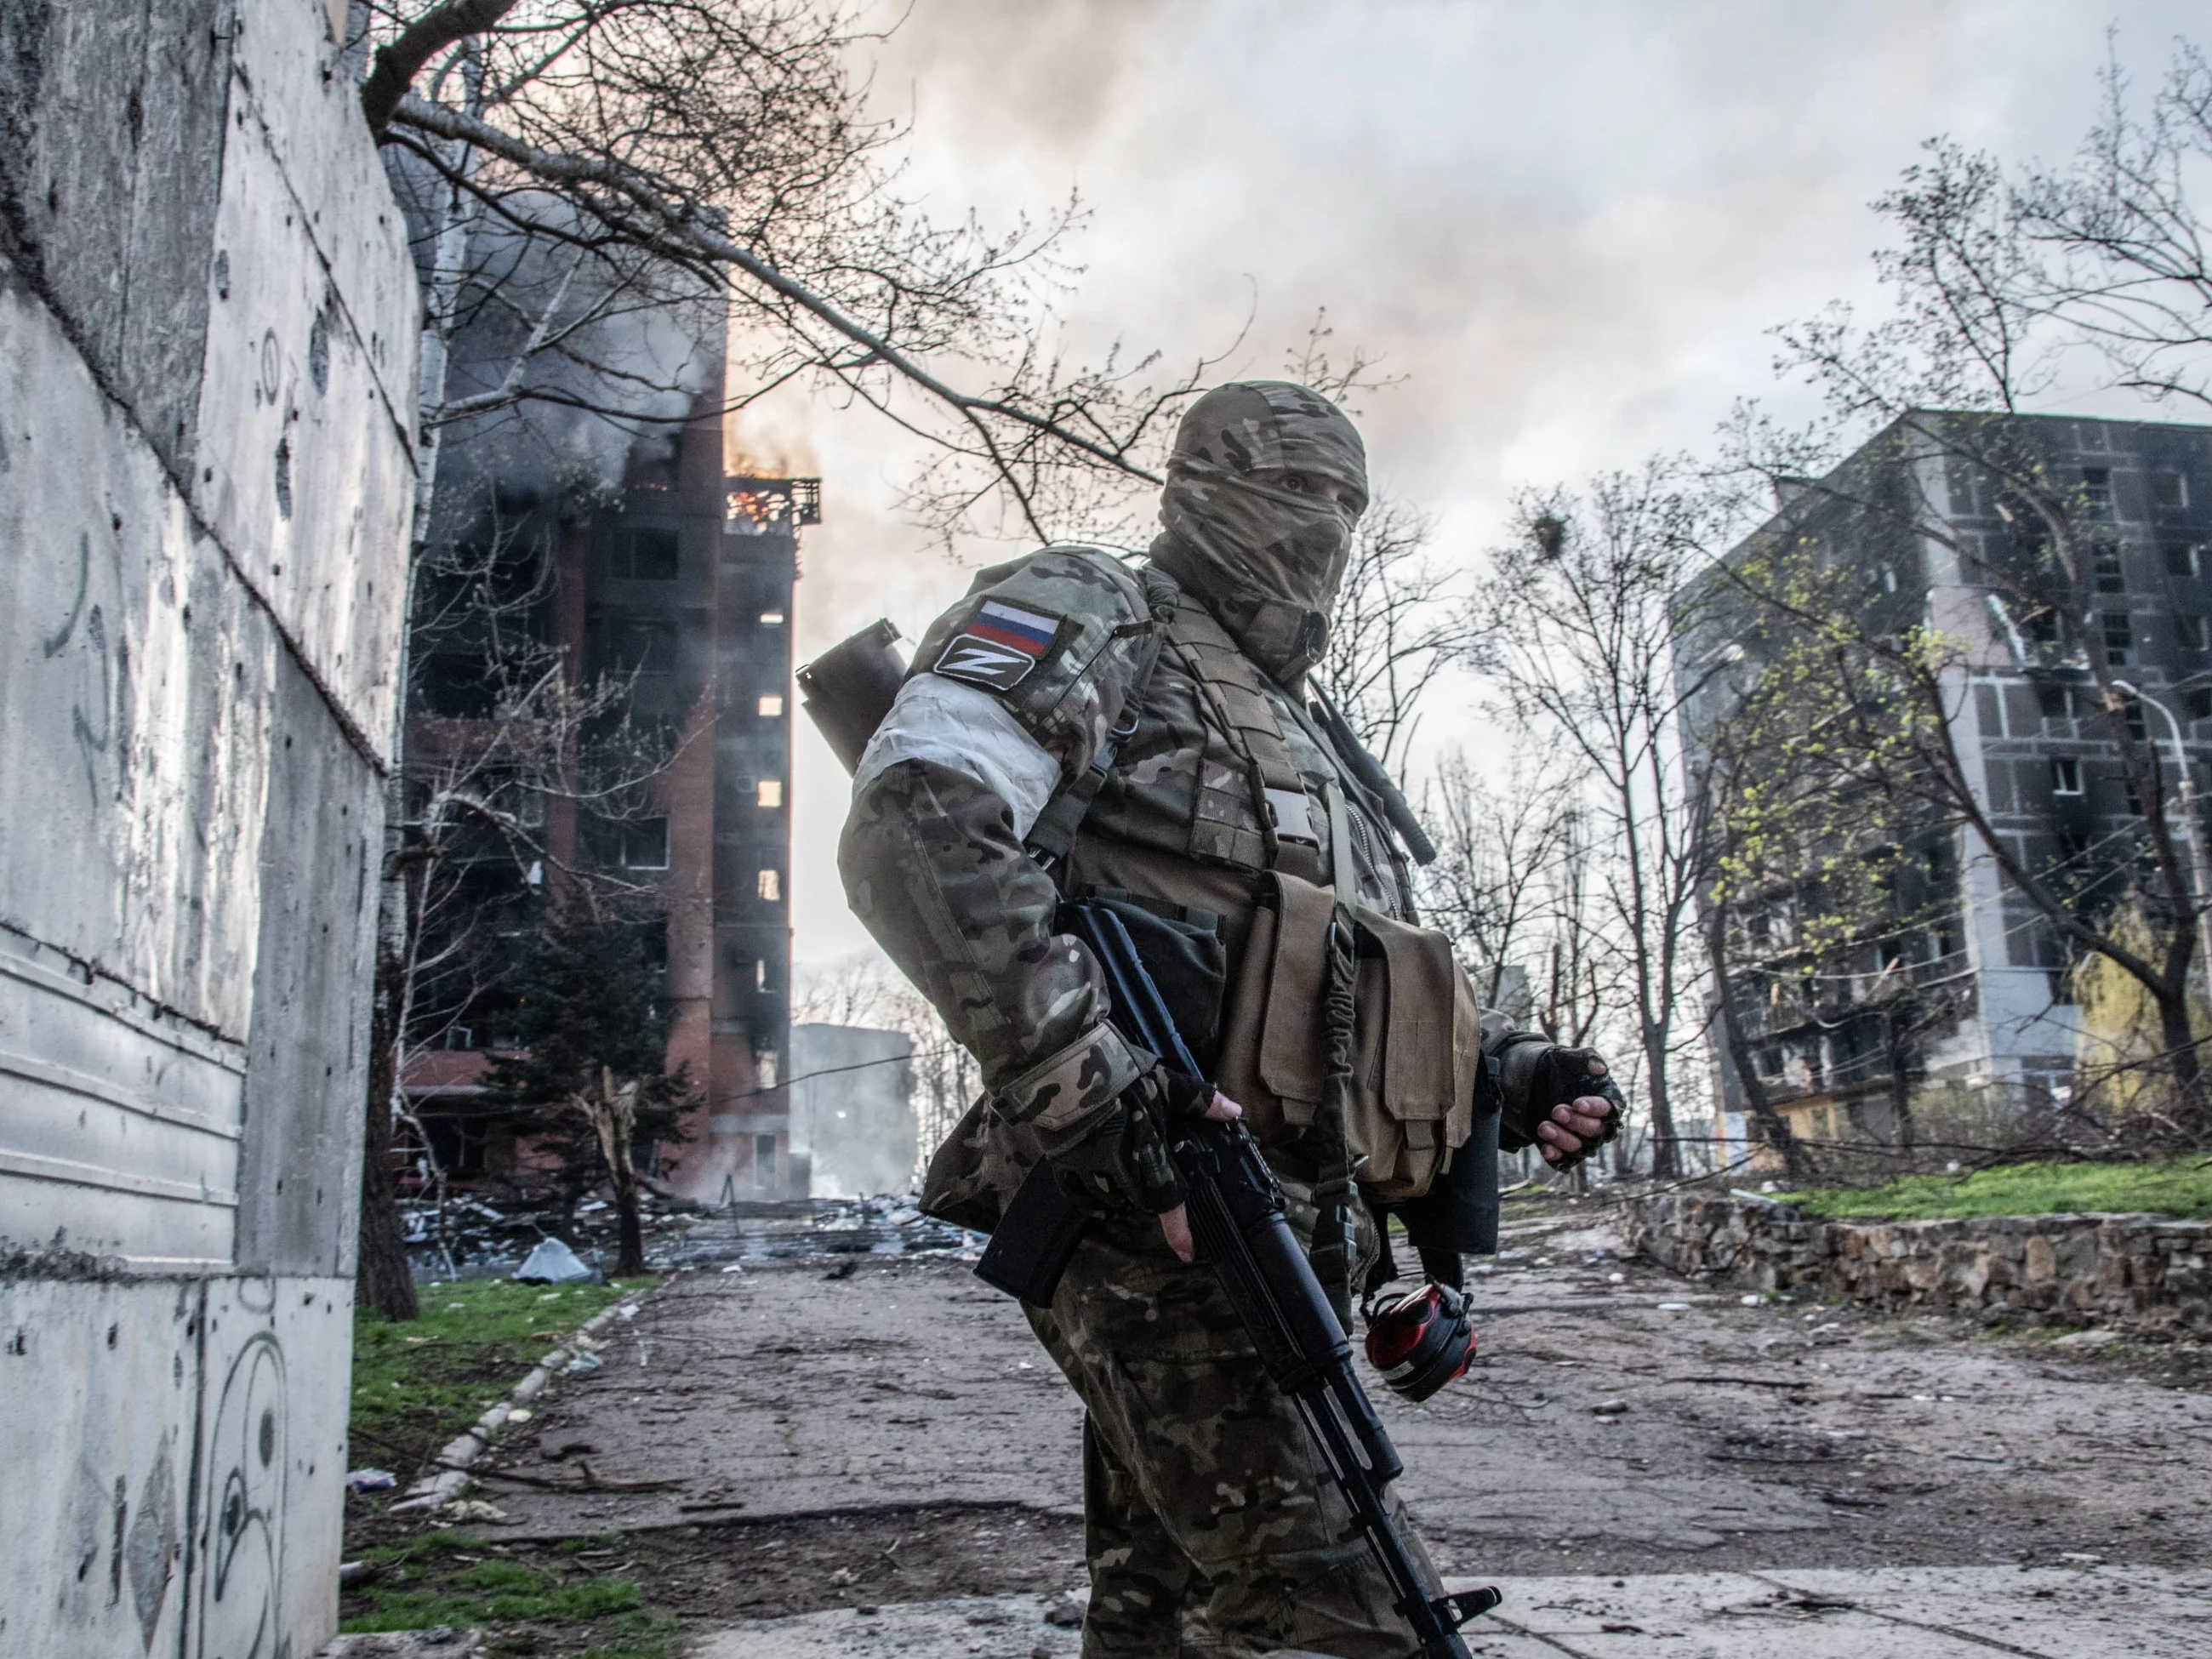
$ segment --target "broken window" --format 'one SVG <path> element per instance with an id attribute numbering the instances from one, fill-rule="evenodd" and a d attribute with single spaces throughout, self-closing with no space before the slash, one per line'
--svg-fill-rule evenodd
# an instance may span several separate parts
<path id="1" fill-rule="evenodd" d="M 2108 662 L 2114 666 L 2125 666 L 2130 661 L 2133 642 L 2131 623 L 2129 613 L 2123 611 L 2106 611 L 2102 617 L 2102 635 Z"/>
<path id="2" fill-rule="evenodd" d="M 754 1164 L 755 1184 L 757 1188 L 768 1188 L 776 1186 L 777 1146 L 775 1135 L 770 1133 L 755 1135 Z M 763 1086 L 774 1086 L 771 1082 Z"/>
<path id="3" fill-rule="evenodd" d="M 2186 579 L 2197 577 L 2203 574 L 2203 563 L 2202 547 L 2193 544 L 2170 544 L 2162 549 L 2165 568 L 2168 575 Z"/>
<path id="4" fill-rule="evenodd" d="M 636 870 L 665 870 L 669 866 L 667 818 L 661 817 L 621 821 L 586 816 L 580 826 L 586 859 L 600 867 Z"/>
<path id="5" fill-rule="evenodd" d="M 763 902 L 780 902 L 781 897 L 780 870 L 773 867 L 763 867 L 757 872 L 757 890 L 758 898 Z"/>
<path id="6" fill-rule="evenodd" d="M 2116 545 L 2102 544 L 2094 550 L 2094 585 L 2097 592 L 2116 593 L 2127 592 L 2120 550 Z"/>
<path id="7" fill-rule="evenodd" d="M 2105 468 L 2083 468 L 2081 498 L 2087 515 L 2094 519 L 2109 520 L 2113 516 L 2113 497 L 2110 469 Z"/>
<path id="8" fill-rule="evenodd" d="M 2191 690 L 2186 695 L 2185 704 L 2187 718 L 2192 720 L 2212 720 L 2212 689 L 2198 688 Z"/>
<path id="9" fill-rule="evenodd" d="M 784 712 L 784 697 L 779 693 L 760 695 L 757 700 L 757 711 L 758 717 L 765 719 L 781 718 Z"/>
<path id="10" fill-rule="evenodd" d="M 2062 796 L 2080 796 L 2083 793 L 2079 761 L 2075 757 L 2054 757 L 2051 763 L 2053 794 Z"/>
<path id="11" fill-rule="evenodd" d="M 672 528 L 641 527 L 623 530 L 617 534 L 613 573 L 618 579 L 632 580 L 675 580 L 679 574 L 679 546 L 678 532 Z"/>
<path id="12" fill-rule="evenodd" d="M 2179 642 L 2185 648 L 2200 651 L 2205 648 L 2207 638 L 2206 618 L 2200 614 L 2179 614 L 2175 618 Z"/>
<path id="13" fill-rule="evenodd" d="M 781 780 L 759 780 L 756 786 L 756 805 L 762 809 L 780 809 L 783 804 L 783 785 Z"/>

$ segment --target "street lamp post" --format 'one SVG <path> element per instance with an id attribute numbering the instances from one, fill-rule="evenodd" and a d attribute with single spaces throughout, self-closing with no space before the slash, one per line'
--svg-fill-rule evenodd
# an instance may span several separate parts
<path id="1" fill-rule="evenodd" d="M 2166 703 L 2150 696 L 2126 681 L 2113 680 L 2112 690 L 2152 707 L 2166 720 L 2172 738 L 2185 837 L 2189 849 L 2192 903 L 2197 908 L 2198 961 L 2209 985 L 2212 987 L 2212 890 L 2208 890 L 2204 865 L 2206 856 L 2202 827 L 2179 720 Z"/>

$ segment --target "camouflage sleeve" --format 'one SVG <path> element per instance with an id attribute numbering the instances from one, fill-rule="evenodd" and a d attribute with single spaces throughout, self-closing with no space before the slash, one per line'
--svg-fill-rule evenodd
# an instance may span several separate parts
<path id="1" fill-rule="evenodd" d="M 1103 1113 L 1143 1068 L 1105 1019 L 1109 1002 L 1098 967 L 1076 940 L 1051 932 L 1058 891 L 1024 848 L 1011 806 L 981 780 L 990 769 L 945 757 L 900 759 L 860 781 L 839 848 L 840 868 L 853 910 L 978 1060 L 1001 1114 L 1059 1137 Z M 1103 553 L 1051 550 L 983 574 L 968 597 L 929 629 L 917 651 L 915 669 L 988 690 L 1060 765 L 1062 782 L 1088 764 L 1127 701 L 1147 620 L 1139 588 Z"/>

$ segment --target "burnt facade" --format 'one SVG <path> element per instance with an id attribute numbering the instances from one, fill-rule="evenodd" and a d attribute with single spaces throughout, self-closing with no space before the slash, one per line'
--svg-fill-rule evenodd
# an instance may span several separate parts
<path id="1" fill-rule="evenodd" d="M 2156 743 L 2170 785 L 2177 740 L 2201 794 L 2212 743 L 2212 428 L 2045 416 L 1973 416 L 1972 440 L 1915 439 L 1904 422 L 1880 434 L 1832 475 L 1793 487 L 1777 513 L 1723 562 L 1738 566 L 1787 538 L 1818 550 L 1823 564 L 1849 574 L 1870 624 L 1887 632 L 1932 629 L 1952 654 L 1944 689 L 1950 737 L 1988 821 L 2031 870 L 2059 872 L 2089 906 L 2120 902 L 2144 817 L 2121 769 L 2115 723 Z M 1890 916 L 1857 944 L 1822 945 L 1814 939 L 1818 884 L 1811 876 L 1738 898 L 1725 937 L 1737 1027 L 1763 1094 L 1802 1137 L 1826 1142 L 1906 1139 L 1916 1111 L 1963 1113 L 1983 1130 L 2068 1101 L 2084 1037 L 2072 949 L 2001 872 L 1975 833 L 1931 817 L 1923 828 L 1892 826 Z M 1729 678 L 1715 665 L 1758 633 L 1711 574 L 1686 591 L 1677 677 L 1697 690 L 1684 703 L 1684 739 L 1695 761 L 1729 706 Z M 2037 604 L 2004 574 L 2036 556 L 2035 531 L 1996 468 L 1974 459 L 2000 451 L 2068 500 L 2070 526 L 2094 570 L 2090 593 Z M 1741 1139 L 1747 1097 L 1727 1044 L 1715 1041 L 1724 1138 Z M 2113 674 L 2141 695 L 2108 712 L 2089 669 L 2083 639 L 2094 631 Z M 1941 416 L 1920 416 L 1917 428 L 1947 434 Z"/>
<path id="2" fill-rule="evenodd" d="M 530 641 L 521 657 L 567 677 L 592 707 L 582 747 L 599 740 L 642 763 L 643 782 L 599 795 L 592 767 L 570 764 L 559 788 L 533 790 L 526 775 L 512 789 L 513 834 L 488 823 L 441 842 L 450 896 L 424 928 L 432 939 L 404 1079 L 424 1139 L 413 1155 L 451 1176 L 529 1183 L 534 1154 L 517 1121 L 485 1103 L 480 1082 L 502 1039 L 507 1001 L 502 984 L 564 875 L 654 893 L 665 919 L 665 939 L 649 942 L 674 1010 L 667 1065 L 686 1068 L 698 1091 L 680 1143 L 659 1152 L 653 1174 L 665 1190 L 707 1203 L 805 1194 L 805 1170 L 790 1158 L 788 1104 L 790 645 L 799 528 L 819 519 L 816 480 L 725 477 L 719 386 L 700 395 L 680 431 L 633 445 L 619 490 L 547 498 L 503 490 L 495 470 L 457 542 L 456 580 L 512 595 L 503 611 L 428 588 L 418 599 L 409 754 L 412 799 L 423 814 L 459 757 L 500 744 L 516 676 L 486 635 L 503 629 Z"/>

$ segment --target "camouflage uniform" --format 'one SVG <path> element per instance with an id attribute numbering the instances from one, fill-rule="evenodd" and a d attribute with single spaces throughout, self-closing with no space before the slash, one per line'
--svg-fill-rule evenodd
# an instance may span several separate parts
<path id="1" fill-rule="evenodd" d="M 1115 1032 L 1101 971 L 1080 944 L 1050 931 L 1059 893 L 1106 886 L 1214 913 L 1232 963 L 1252 923 L 1255 882 L 1267 869 L 1297 866 L 1384 915 L 1412 919 L 1408 885 L 1378 809 L 1344 772 L 1292 690 L 1318 656 L 1366 485 L 1358 434 L 1331 404 L 1304 388 L 1263 383 L 1218 388 L 1194 406 L 1180 433 L 1149 565 L 1136 568 L 1102 548 L 1055 547 L 988 570 L 919 644 L 913 673 L 862 762 L 839 858 L 852 908 L 981 1064 L 989 1097 L 972 1109 L 933 1162 L 924 1200 L 931 1212 L 988 1230 L 1031 1164 L 1082 1146 L 1150 1064 Z M 1093 1593 L 1085 1654 L 1175 1654 L 1184 1605 L 1203 1599 L 1211 1638 L 1238 1653 L 1291 1646 L 1347 1656 L 1407 1654 L 1413 1643 L 1363 1545 L 1341 1541 L 1346 1518 L 1290 1403 L 1273 1389 L 1209 1270 L 1175 1260 L 1154 1217 L 1125 1208 L 1092 1224 L 1048 1311 L 1031 1314 L 1039 1337 L 1085 1401 L 1086 1500 Z M 1073 786 L 1096 789 L 1055 882 L 1024 848 L 1047 802 Z M 1341 505 L 1243 476 L 1261 470 L 1340 479 L 1359 495 Z M 1315 1159 L 1292 1146 L 1271 1153 L 1294 1191 L 1314 1176 Z M 1103 778 L 1089 771 L 1117 726 L 1118 745 Z"/>

